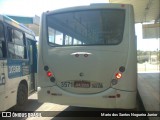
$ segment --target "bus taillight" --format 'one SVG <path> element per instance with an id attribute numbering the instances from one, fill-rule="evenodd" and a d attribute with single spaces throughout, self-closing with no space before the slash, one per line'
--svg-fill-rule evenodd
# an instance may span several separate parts
<path id="1" fill-rule="evenodd" d="M 120 73 L 116 73 L 115 76 L 118 80 L 119 79 L 122 77 L 122 74 Z"/>
<path id="2" fill-rule="evenodd" d="M 47 74 L 48 77 L 51 77 L 53 75 L 52 72 L 48 71 Z"/>

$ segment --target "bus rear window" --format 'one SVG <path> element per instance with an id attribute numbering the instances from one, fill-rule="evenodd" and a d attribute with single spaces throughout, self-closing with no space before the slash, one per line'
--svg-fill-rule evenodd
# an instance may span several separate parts
<path id="1" fill-rule="evenodd" d="M 63 13 L 48 15 L 47 18 L 48 34 L 48 38 L 49 44 L 53 45 L 54 46 L 74 46 L 79 45 L 83 46 L 90 45 L 116 45 L 120 43 L 122 41 L 123 37 L 125 18 L 125 10 L 115 9 L 101 9 L 97 10 L 88 10 L 67 12 Z"/>

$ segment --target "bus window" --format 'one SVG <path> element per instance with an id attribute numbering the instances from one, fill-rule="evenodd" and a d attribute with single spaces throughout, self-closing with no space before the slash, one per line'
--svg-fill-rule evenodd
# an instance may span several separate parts
<path id="1" fill-rule="evenodd" d="M 4 56 L 3 50 L 4 36 L 4 32 L 3 25 L 4 24 L 0 23 L 0 58 L 3 58 Z"/>
<path id="2" fill-rule="evenodd" d="M 49 43 L 55 43 L 55 39 L 54 34 L 55 34 L 55 30 L 51 28 L 48 28 L 49 38 Z"/>
<path id="3" fill-rule="evenodd" d="M 63 45 L 63 33 L 62 33 L 57 30 L 55 30 L 51 28 L 48 29 L 49 35 L 49 43 L 57 45 Z"/>
<path id="4" fill-rule="evenodd" d="M 63 45 L 63 33 L 62 33 L 58 31 L 56 31 L 55 36 L 55 43 L 59 45 Z"/>
<path id="5" fill-rule="evenodd" d="M 72 37 L 71 37 L 67 35 L 65 35 L 65 45 L 72 45 Z"/>
<path id="6" fill-rule="evenodd" d="M 62 42 L 64 40 L 65 45 L 70 45 L 74 46 L 79 45 L 117 45 L 121 43 L 123 38 L 124 26 L 125 16 L 125 12 L 122 8 L 121 10 L 117 9 L 100 9 L 98 10 L 90 10 L 80 11 L 68 12 L 50 15 L 47 18 L 48 32 L 51 29 L 55 31 L 60 31 L 55 34 L 55 37 L 56 35 L 55 42 L 59 45 L 63 45 Z M 74 43 L 75 44 L 68 44 L 68 39 L 63 39 L 66 38 L 61 36 L 67 33 L 70 37 L 75 38 Z M 49 32 L 49 43 L 50 41 L 50 36 L 52 36 L 51 32 Z"/>
<path id="7" fill-rule="evenodd" d="M 17 30 L 16 30 L 9 28 L 8 29 L 8 36 L 9 34 L 8 41 L 8 54 L 9 58 L 16 59 L 26 59 L 27 55 L 26 57 L 26 48 L 25 41 L 23 33 Z"/>
<path id="8" fill-rule="evenodd" d="M 15 43 L 15 44 L 22 45 L 23 47 L 24 43 L 23 36 L 22 32 L 20 32 L 16 30 L 15 31 L 14 29 L 12 38 Z"/>
<path id="9" fill-rule="evenodd" d="M 83 43 L 79 40 L 75 39 L 73 41 L 73 45 L 81 45 Z"/>

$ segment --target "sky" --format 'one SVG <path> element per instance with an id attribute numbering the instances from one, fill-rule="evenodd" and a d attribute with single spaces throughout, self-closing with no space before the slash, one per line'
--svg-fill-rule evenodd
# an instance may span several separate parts
<path id="1" fill-rule="evenodd" d="M 41 16 L 42 12 L 48 11 L 49 10 L 53 10 L 67 7 L 84 5 L 88 5 L 91 3 L 106 3 L 110 0 L 0 0 L 0 14 L 12 15 L 19 16 L 33 17 L 36 15 Z M 136 30 L 137 40 L 137 49 L 139 50 L 150 51 L 160 50 L 160 39 L 143 39 L 142 34 L 142 24 L 136 24 L 135 26 Z"/>
<path id="2" fill-rule="evenodd" d="M 10 14 L 14 15 L 27 16 L 32 16 L 36 15 L 40 16 L 42 12 L 48 11 L 49 10 L 53 10 L 61 8 L 74 6 L 83 5 L 89 5 L 91 3 L 106 3 L 109 1 L 107 0 L 0 0 L 0 13 Z"/>

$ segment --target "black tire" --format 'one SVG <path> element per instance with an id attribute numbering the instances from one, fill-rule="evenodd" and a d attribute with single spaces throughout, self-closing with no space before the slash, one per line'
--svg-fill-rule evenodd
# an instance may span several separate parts
<path id="1" fill-rule="evenodd" d="M 28 90 L 26 85 L 24 84 L 20 84 L 18 88 L 17 99 L 17 105 L 20 106 L 24 105 L 28 99 Z"/>

